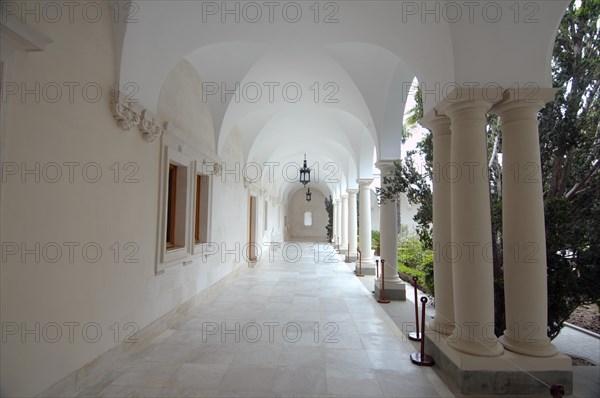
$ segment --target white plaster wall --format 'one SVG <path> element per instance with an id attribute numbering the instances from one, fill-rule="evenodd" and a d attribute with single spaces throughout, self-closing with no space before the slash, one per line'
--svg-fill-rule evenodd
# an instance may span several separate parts
<path id="1" fill-rule="evenodd" d="M 325 206 L 325 196 L 319 191 L 315 189 L 311 189 L 312 195 L 312 199 L 310 203 L 305 200 L 305 189 L 300 189 L 292 195 L 287 210 L 287 220 L 290 230 L 290 239 L 293 240 L 324 242 L 327 238 L 325 228 L 328 221 L 328 217 Z M 304 211 L 312 211 L 312 227 L 304 227 Z"/>
<path id="2" fill-rule="evenodd" d="M 208 104 L 202 97 L 202 81 L 195 69 L 187 60 L 180 60 L 165 79 L 159 98 L 159 105 L 157 111 L 159 118 L 166 120 L 178 127 L 184 135 L 182 138 L 191 144 L 201 148 L 206 148 L 213 152 L 216 152 L 214 129 L 213 122 Z"/>
<path id="3" fill-rule="evenodd" d="M 372 190 L 370 191 L 371 197 L 371 226 L 372 230 L 379 231 L 380 231 L 380 207 L 379 207 L 377 195 Z"/>
<path id="4" fill-rule="evenodd" d="M 249 192 L 244 187 L 241 176 L 231 174 L 227 175 L 223 174 L 218 177 L 214 177 L 213 185 L 212 220 L 211 224 L 212 230 L 211 241 L 228 250 L 232 250 L 236 246 L 240 247 L 240 253 L 248 242 L 249 204 Z M 239 135 L 236 131 L 226 142 L 222 156 L 225 163 L 230 164 L 236 162 L 241 163 L 243 158 L 243 151 L 241 147 Z M 223 257 L 222 252 L 214 256 L 212 263 L 218 267 L 223 267 L 221 277 L 233 270 L 231 262 L 237 260 L 232 256 Z M 244 256 L 240 255 L 239 261 L 244 262 Z"/>
<path id="5" fill-rule="evenodd" d="M 281 210 L 280 212 L 281 205 L 278 200 L 271 198 L 264 198 L 267 204 L 267 224 L 264 229 L 263 234 L 263 239 L 265 243 L 270 242 L 274 242 L 279 241 L 284 237 L 282 236 L 283 230 L 283 221 L 281 217 Z M 264 212 L 262 215 L 262 221 L 264 224 Z M 263 212 L 264 210 L 264 202 L 263 203 Z"/>
<path id="6" fill-rule="evenodd" d="M 414 221 L 414 217 L 418 210 L 418 205 L 410 203 L 406 195 L 402 194 L 401 197 L 400 207 L 401 215 L 401 224 L 408 226 L 409 231 L 415 231 L 418 225 L 416 221 Z"/>
<path id="7" fill-rule="evenodd" d="M 410 231 L 415 231 L 418 225 L 414 220 L 414 216 L 418 210 L 418 205 L 409 203 L 409 202 L 405 194 L 401 194 L 400 213 L 401 220 L 401 224 L 407 225 Z M 377 202 L 377 195 L 371 190 L 371 214 L 372 230 L 380 231 L 380 207 Z"/>
<path id="8" fill-rule="evenodd" d="M 75 101 L 71 103 L 66 93 L 56 104 L 29 96 L 22 101 L 19 95 L 8 99 L 11 111 L 6 120 L 5 161 L 34 168 L 37 163 L 41 169 L 50 162 L 79 162 L 71 183 L 65 167 L 62 176 L 56 183 L 34 180 L 35 176 L 28 176 L 23 183 L 20 175 L 8 177 L 2 187 L 3 195 L 0 229 L 4 259 L 0 268 L 0 321 L 2 325 L 14 325 L 40 331 L 32 334 L 5 335 L 0 348 L 0 396 L 29 396 L 37 394 L 122 341 L 131 329 L 125 330 L 124 325 L 130 321 L 140 329 L 217 281 L 239 266 L 231 255 L 223 261 L 220 255 L 211 256 L 208 261 L 170 267 L 162 276 L 155 276 L 159 175 L 159 142 L 146 143 L 137 129 L 127 132 L 118 127 L 109 110 L 108 88 L 115 83 L 113 37 L 108 3 L 101 2 L 105 17 L 93 24 L 77 18 L 73 23 L 50 23 L 42 21 L 34 27 L 55 41 L 40 53 L 18 53 L 11 65 L 11 80 L 33 87 L 37 81 L 42 85 L 51 82 L 97 83 L 103 90 L 103 97 L 96 103 L 82 101 L 81 90 L 75 90 Z M 247 228 L 239 228 L 247 222 L 247 191 L 239 181 L 213 181 L 212 240 L 232 247 L 247 240 Z M 163 108 L 163 115 L 177 115 L 178 127 L 189 132 L 190 139 L 214 148 L 214 133 L 207 109 L 198 109 L 199 101 L 183 101 L 174 109 Z M 33 256 L 7 255 L 5 244 L 11 242 L 33 248 L 38 241 L 41 246 L 54 243 L 63 248 L 62 257 L 56 262 L 46 261 L 54 254 L 41 252 L 39 261 Z M 221 156 L 225 161 L 234 162 L 243 160 L 238 136 L 232 135 Z M 82 178 L 82 165 L 96 162 L 103 174 L 97 183 L 89 183 Z M 83 258 L 81 247 L 90 241 L 102 249 L 101 257 L 93 263 Z M 87 342 L 82 335 L 82 327 L 93 322 L 98 325 L 102 334 L 97 342 Z M 132 169 L 123 169 L 129 161 L 137 168 L 133 177 L 138 182 L 124 183 L 124 178 Z M 135 263 L 124 263 L 124 256 L 133 251 L 123 249 L 128 242 L 133 242 Z M 55 329 L 44 329 L 53 322 L 61 326 L 62 336 L 52 344 Z M 68 241 L 77 244 L 72 262 L 65 245 Z M 69 341 L 67 322 L 75 322 L 73 340 Z M 116 162 L 121 169 L 116 183 L 111 168 Z M 115 339 L 113 328 L 116 322 L 121 332 Z M 115 260 L 112 248 L 118 247 L 119 258 Z M 88 329 L 87 338 L 94 337 L 94 329 Z M 184 98 L 189 99 L 192 94 L 184 90 Z"/>

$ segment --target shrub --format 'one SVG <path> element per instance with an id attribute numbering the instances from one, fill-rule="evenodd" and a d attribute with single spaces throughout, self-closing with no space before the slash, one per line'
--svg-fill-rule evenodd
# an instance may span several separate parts
<path id="1" fill-rule="evenodd" d="M 433 255 L 431 250 L 425 250 L 418 236 L 414 233 L 409 235 L 400 242 L 398 249 L 398 258 L 400 263 L 410 268 L 417 269 L 422 268 L 422 264 L 427 261 L 428 256 L 432 257 Z"/>
<path id="2" fill-rule="evenodd" d="M 374 251 L 375 249 L 375 255 L 379 255 L 380 251 L 380 232 L 378 231 L 372 230 L 371 233 L 371 245 L 373 249 Z"/>
<path id="3" fill-rule="evenodd" d="M 398 270 L 403 274 L 404 278 L 408 277 L 408 282 L 412 282 L 412 277 L 417 275 L 419 285 L 425 289 L 427 293 L 433 296 L 434 292 L 433 272 L 433 251 L 425 248 L 418 236 L 414 232 L 403 236 L 398 248 Z"/>

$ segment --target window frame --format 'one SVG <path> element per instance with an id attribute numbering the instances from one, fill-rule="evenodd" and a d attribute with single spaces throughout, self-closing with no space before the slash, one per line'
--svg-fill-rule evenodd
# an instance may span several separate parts
<path id="1" fill-rule="evenodd" d="M 155 267 L 155 276 L 161 275 L 168 269 L 175 266 L 205 263 L 197 261 L 202 256 L 206 256 L 210 251 L 207 246 L 210 245 L 212 232 L 212 201 L 214 181 L 220 174 L 220 167 L 218 167 L 222 162 L 218 156 L 201 148 L 193 146 L 180 137 L 183 133 L 176 126 L 170 125 L 161 136 L 160 141 L 159 205 Z M 178 175 L 180 170 L 178 167 L 177 190 L 177 202 L 179 203 L 181 192 L 180 182 L 185 185 L 185 202 L 183 206 L 186 214 L 182 217 L 185 221 L 185 232 L 180 241 L 175 233 L 176 242 L 182 242 L 179 247 L 167 250 L 166 237 L 168 224 L 167 218 L 169 191 L 169 167 L 170 163 L 186 167 L 185 178 Z M 197 181 L 195 177 L 199 174 L 208 176 L 208 183 L 205 191 L 206 207 L 206 242 L 196 243 L 195 238 L 196 202 Z"/>
<path id="2" fill-rule="evenodd" d="M 180 166 L 169 162 L 168 166 L 167 183 L 167 193 L 166 210 L 167 214 L 166 225 L 165 250 L 169 251 L 175 249 L 175 231 L 177 190 L 177 172 Z M 172 178 L 175 181 L 172 183 Z M 171 174 L 173 169 L 173 175 Z"/>
<path id="3" fill-rule="evenodd" d="M 263 215 L 264 225 L 264 232 L 267 233 L 268 233 L 268 202 L 265 198 L 264 203 L 263 209 L 264 213 Z"/>
<path id="4" fill-rule="evenodd" d="M 191 253 L 194 255 L 199 255 L 207 252 L 207 245 L 211 242 L 212 200 L 214 176 L 206 173 L 204 173 L 203 162 L 198 160 L 194 160 L 193 188 L 194 192 L 193 201 L 193 219 L 192 232 L 190 241 L 190 245 L 192 249 Z M 198 186 L 198 177 L 203 178 L 207 178 L 208 180 L 205 186 L 206 190 L 202 196 L 206 199 L 206 221 L 205 242 L 197 242 L 195 238 L 196 225 L 198 206 L 197 200 Z"/>
<path id="5" fill-rule="evenodd" d="M 190 157 L 178 151 L 174 148 L 170 146 L 164 146 L 164 158 L 161 164 L 162 168 L 161 197 L 161 225 L 159 229 L 159 260 L 156 267 L 156 274 L 162 273 L 165 269 L 183 262 L 191 255 L 189 240 L 190 229 L 191 199 L 191 179 L 193 168 L 193 162 Z M 175 207 L 171 216 L 175 218 L 175 223 L 170 226 L 168 222 L 169 200 L 171 194 L 170 189 L 176 189 L 175 196 Z M 176 184 L 173 185 L 169 184 L 169 177 L 171 165 L 177 166 Z M 169 227 L 174 227 L 173 236 L 174 241 L 172 248 L 167 241 L 167 231 Z M 177 239 L 177 231 L 183 231 L 183 237 Z M 183 221 L 183 225 L 177 225 L 177 220 Z M 178 211 L 183 211 L 183 214 L 179 214 Z M 184 188 L 180 185 L 184 182 Z M 183 200 L 181 196 L 184 195 Z"/>
<path id="6" fill-rule="evenodd" d="M 314 224 L 313 223 L 313 214 L 312 210 L 304 210 L 303 215 L 303 227 L 306 228 L 312 228 Z M 306 217 L 308 213 L 310 216 L 310 225 L 307 225 L 306 222 Z"/>

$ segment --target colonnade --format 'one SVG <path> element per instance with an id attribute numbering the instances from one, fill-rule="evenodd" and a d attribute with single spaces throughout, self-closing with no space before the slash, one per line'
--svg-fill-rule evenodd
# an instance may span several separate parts
<path id="1" fill-rule="evenodd" d="M 346 192 L 333 200 L 333 244 L 339 244 L 341 250 L 346 250 L 349 248 L 351 254 L 356 253 L 358 247 L 362 254 L 363 262 L 373 262 L 374 258 L 372 253 L 371 240 L 371 204 L 370 185 L 373 180 L 373 178 L 356 180 L 360 189 L 353 188 L 345 190 Z M 357 198 L 360 197 L 360 231 L 358 231 L 358 209 Z M 360 246 L 358 246 L 358 232 L 360 232 Z M 368 237 L 364 239 L 361 237 Z"/>
<path id="2" fill-rule="evenodd" d="M 539 89 L 537 94 L 516 90 L 507 90 L 501 101 L 493 102 L 485 91 L 471 88 L 456 91 L 427 115 L 423 122 L 433 133 L 433 226 L 436 315 L 430 326 L 438 332 L 449 336 L 448 344 L 459 351 L 480 356 L 499 356 L 504 349 L 531 356 L 552 356 L 556 351 L 547 336 L 547 292 L 544 213 L 537 113 L 544 105 L 554 97 L 555 89 Z M 502 188 L 505 307 L 507 329 L 499 339 L 494 335 L 494 296 L 493 265 L 486 134 L 486 117 L 488 113 L 497 114 L 501 120 L 504 173 Z"/>
<path id="3" fill-rule="evenodd" d="M 437 332 L 450 336 L 448 344 L 459 351 L 480 356 L 498 356 L 506 349 L 522 354 L 541 357 L 554 355 L 557 351 L 546 335 L 547 323 L 547 294 L 544 213 L 537 113 L 546 103 L 554 98 L 555 89 L 539 89 L 535 94 L 516 89 L 507 90 L 499 102 L 483 90 L 470 87 L 457 89 L 427 114 L 421 122 L 433 133 L 433 227 L 436 315 L 430 325 Z M 505 304 L 507 329 L 499 339 L 494 335 L 494 294 L 491 215 L 489 191 L 486 126 L 488 113 L 499 115 L 501 122 L 504 172 L 502 188 Z M 359 189 L 349 189 L 334 202 L 334 236 L 342 249 L 356 250 L 357 213 L 356 194 L 360 195 L 360 248 L 365 263 L 373 262 L 370 234 L 371 228 L 370 179 L 358 179 Z M 404 286 L 397 274 L 397 209 L 395 203 L 385 202 L 380 208 L 381 258 L 386 259 L 385 291 L 404 291 Z M 383 178 L 393 172 L 393 161 L 381 161 L 377 165 Z"/>

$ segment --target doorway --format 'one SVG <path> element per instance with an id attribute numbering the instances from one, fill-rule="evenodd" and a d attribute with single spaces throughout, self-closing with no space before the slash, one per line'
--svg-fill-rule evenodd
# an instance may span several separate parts
<path id="1" fill-rule="evenodd" d="M 256 223 L 256 196 L 250 196 L 249 209 L 249 226 L 248 257 L 249 262 L 256 262 Z"/>

